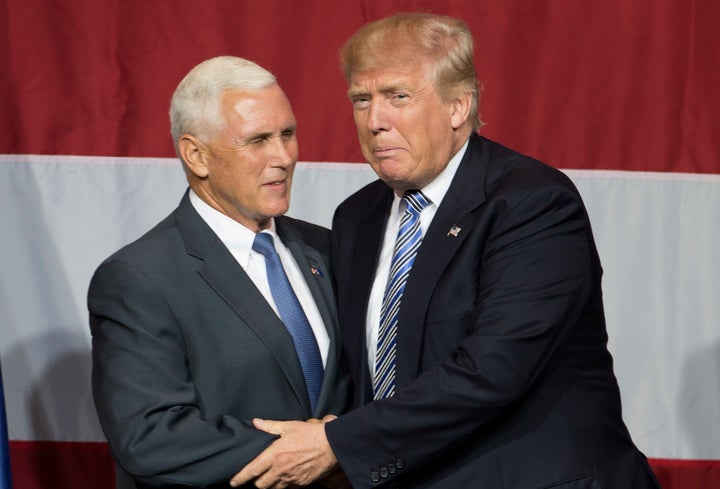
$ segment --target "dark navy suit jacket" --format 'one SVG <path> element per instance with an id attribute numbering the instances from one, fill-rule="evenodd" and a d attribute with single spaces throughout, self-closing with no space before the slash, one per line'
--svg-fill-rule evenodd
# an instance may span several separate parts
<path id="1" fill-rule="evenodd" d="M 372 403 L 364 332 L 367 306 L 393 191 L 380 181 L 369 184 L 338 206 L 333 223 L 333 254 L 342 342 L 354 384 L 354 411 L 327 425 L 326 432 L 337 458 L 356 489 L 380 486 L 407 488 L 467 489 L 596 488 L 657 488 L 645 457 L 636 449 L 621 418 L 620 397 L 607 344 L 601 289 L 601 267 L 584 204 L 570 180 L 562 172 L 474 134 L 454 179 L 424 237 L 405 289 L 399 313 L 397 348 L 396 397 Z"/>

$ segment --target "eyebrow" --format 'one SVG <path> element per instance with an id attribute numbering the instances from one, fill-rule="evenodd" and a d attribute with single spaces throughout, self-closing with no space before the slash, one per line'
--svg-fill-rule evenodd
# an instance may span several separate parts
<path id="1" fill-rule="evenodd" d="M 391 81 L 378 86 L 376 91 L 383 94 L 391 93 L 397 91 L 406 91 L 410 92 L 413 91 L 407 82 L 401 81 Z M 348 97 L 352 98 L 353 96 L 369 94 L 370 92 L 369 90 L 361 89 L 354 89 L 351 87 L 347 92 Z"/>
<path id="2" fill-rule="evenodd" d="M 258 139 L 268 139 L 274 136 L 276 132 L 270 131 L 265 131 L 252 134 L 242 138 L 242 141 L 246 144 L 253 140 Z M 289 131 L 295 133 L 297 130 L 297 123 L 293 123 L 281 129 L 278 134 L 281 135 Z"/>
<path id="3" fill-rule="evenodd" d="M 281 134 L 286 132 L 289 131 L 296 132 L 297 130 L 297 123 L 295 122 L 291 124 L 290 124 L 284 128 L 280 131 Z"/>
<path id="4" fill-rule="evenodd" d="M 368 91 L 363 89 L 357 89 L 350 88 L 347 92 L 347 96 L 350 98 L 354 97 L 352 96 L 363 95 L 368 94 Z"/>

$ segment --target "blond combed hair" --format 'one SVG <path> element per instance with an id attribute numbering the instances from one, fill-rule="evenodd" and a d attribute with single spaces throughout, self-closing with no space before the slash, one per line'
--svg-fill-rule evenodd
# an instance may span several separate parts
<path id="1" fill-rule="evenodd" d="M 456 18 L 423 13 L 402 13 L 365 24 L 348 40 L 341 50 L 341 68 L 346 79 L 350 82 L 353 74 L 375 68 L 395 65 L 408 61 L 402 57 L 410 54 L 416 59 L 426 59 L 432 63 L 435 86 L 441 96 L 448 102 L 468 92 L 472 95 L 472 103 L 469 117 L 473 124 L 473 131 L 482 124 L 479 118 L 479 98 L 480 88 L 474 65 L 474 50 L 472 34 L 464 22 Z"/>

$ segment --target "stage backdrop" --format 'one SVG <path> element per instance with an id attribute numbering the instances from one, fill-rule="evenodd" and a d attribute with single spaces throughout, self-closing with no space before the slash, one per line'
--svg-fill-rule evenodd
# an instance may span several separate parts
<path id="1" fill-rule="evenodd" d="M 546 0 L 417 0 L 235 0 L 196 2 L 177 0 L 4 0 L 0 5 L 0 221 L 0 344 L 15 489 L 113 488 L 112 465 L 94 412 L 90 389 L 90 346 L 85 299 L 90 275 L 104 257 L 140 235 L 174 208 L 186 187 L 181 170 L 173 155 L 167 119 L 168 102 L 175 85 L 194 64 L 222 53 L 248 57 L 273 71 L 290 97 L 298 117 L 301 154 L 289 214 L 328 225 L 335 205 L 346 195 L 373 179 L 358 150 L 345 85 L 337 66 L 337 51 L 347 37 L 364 22 L 400 11 L 429 11 L 463 17 L 475 34 L 478 75 L 484 86 L 481 103 L 485 135 L 564 170 L 577 184 L 588 206 L 605 271 L 604 286 L 610 343 L 624 404 L 624 417 L 637 444 L 648 455 L 666 489 L 720 488 L 720 260 L 720 64 L 719 3 L 715 0 Z"/>

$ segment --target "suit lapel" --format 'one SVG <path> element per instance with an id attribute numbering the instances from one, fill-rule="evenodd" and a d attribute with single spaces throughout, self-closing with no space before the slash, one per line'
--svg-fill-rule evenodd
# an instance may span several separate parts
<path id="1" fill-rule="evenodd" d="M 286 376 L 295 395 L 309 414 L 310 408 L 303 376 L 290 335 L 281 321 L 245 272 L 222 242 L 191 206 L 187 192 L 176 212 L 177 223 L 187 247 L 188 253 L 202 261 L 198 267 L 198 272 L 213 290 L 219 295 L 247 326 L 252 329 L 273 355 Z M 236 324 L 228 327 L 240 327 Z"/>
<path id="2" fill-rule="evenodd" d="M 399 316 L 396 381 L 398 388 L 410 384 L 419 373 L 427 311 L 433 292 L 449 262 L 478 222 L 471 212 L 481 205 L 485 200 L 482 183 L 486 178 L 488 156 L 480 137 L 472 136 L 465 155 L 451 184 L 426 233 L 413 265 L 403 296 Z"/>
<path id="3" fill-rule="evenodd" d="M 374 280 L 385 229 L 392 199 L 392 191 L 388 188 L 387 194 L 378 199 L 378 206 L 367 214 L 367 219 L 361 225 L 355 238 L 354 251 L 350 275 L 353 283 L 353 292 L 360 297 L 369 299 L 370 294 Z M 357 308 L 353 311 L 364 325 L 367 314 L 368 300 L 360 301 L 353 300 L 348 302 Z"/>
<path id="4" fill-rule="evenodd" d="M 374 280 L 385 229 L 394 193 L 385 183 L 378 181 L 375 188 L 376 192 L 369 195 L 364 207 L 359 209 L 356 216 L 358 224 L 353 235 L 340 237 L 343 240 L 352 242 L 352 246 L 346 249 L 351 256 L 344 256 L 342 260 L 349 260 L 351 264 L 346 279 L 344 297 L 338 299 L 344 301 L 344 310 L 341 322 L 343 336 L 342 340 L 348 360 L 349 368 L 353 371 L 352 376 L 355 381 L 356 402 L 360 401 L 363 404 L 372 400 L 372 385 L 369 374 L 368 357 L 365 332 L 369 298 Z"/>

